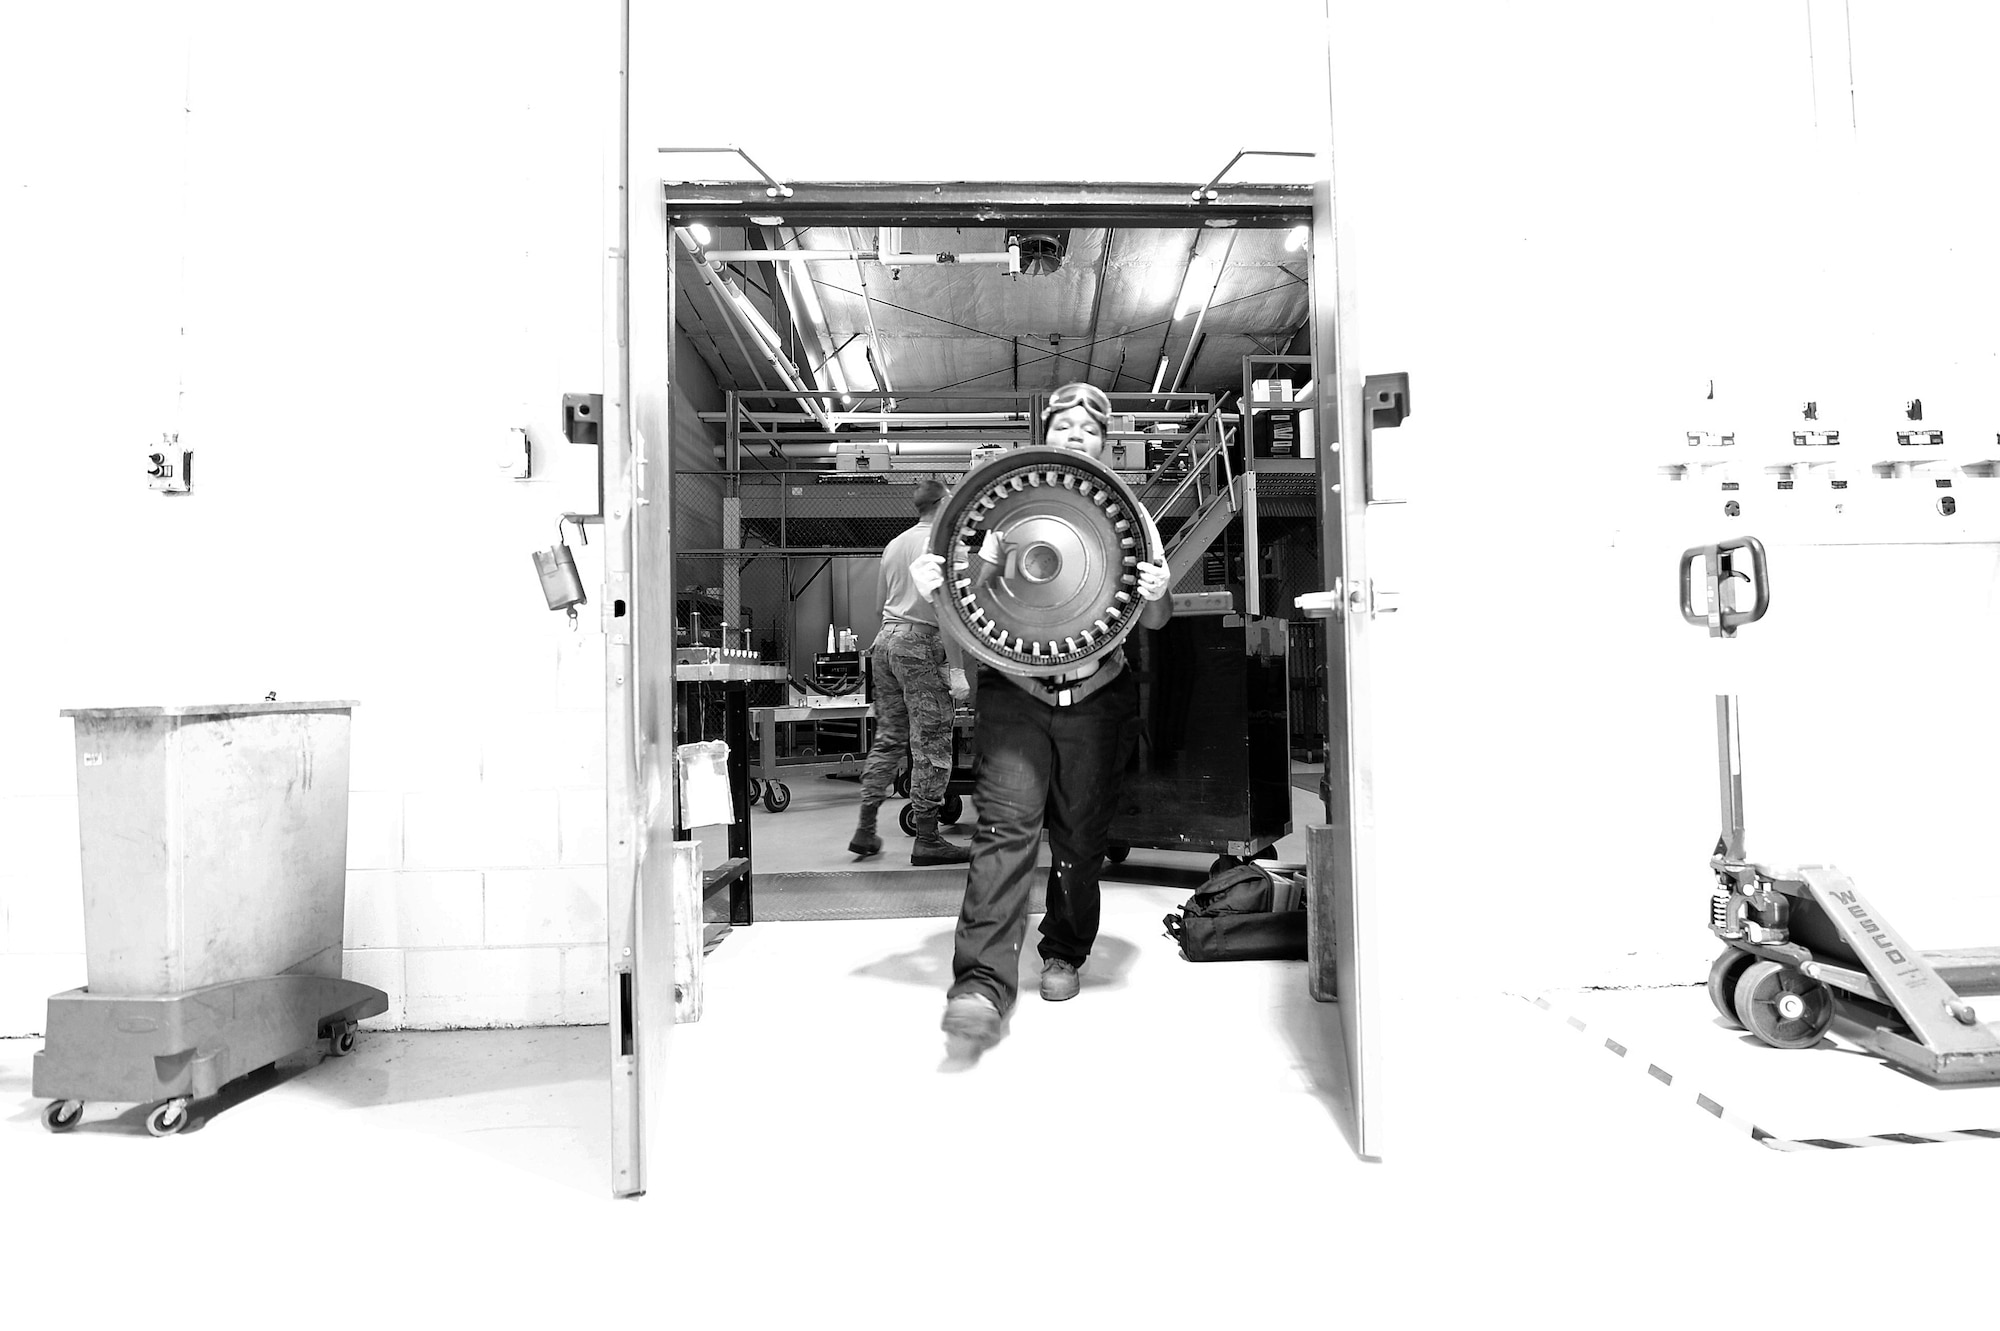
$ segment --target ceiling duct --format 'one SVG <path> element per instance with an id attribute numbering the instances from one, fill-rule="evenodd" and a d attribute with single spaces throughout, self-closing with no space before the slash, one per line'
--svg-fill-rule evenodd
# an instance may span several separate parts
<path id="1" fill-rule="evenodd" d="M 1015 237 L 1010 237 L 1010 245 L 1018 245 L 1020 253 L 1020 271 L 1031 276 L 1044 276 L 1056 272 L 1061 266 L 1065 255 L 1070 232 L 1065 229 L 1021 233 Z"/>

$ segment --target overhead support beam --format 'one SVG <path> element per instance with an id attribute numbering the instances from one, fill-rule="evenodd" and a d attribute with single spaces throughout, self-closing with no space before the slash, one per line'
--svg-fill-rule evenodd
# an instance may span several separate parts
<path id="1" fill-rule="evenodd" d="M 1143 183 L 1082 185 L 1069 181 L 1042 183 L 999 182 L 798 184 L 788 198 L 772 199 L 762 182 L 662 183 L 664 202 L 677 221 L 698 220 L 739 226 L 743 217 L 780 216 L 790 226 L 1048 225 L 1058 221 L 1074 225 L 1180 227 L 1196 225 L 1287 229 L 1311 218 L 1310 185 L 1250 184 L 1203 187 L 1204 202 L 1193 202 L 1193 185 Z"/>

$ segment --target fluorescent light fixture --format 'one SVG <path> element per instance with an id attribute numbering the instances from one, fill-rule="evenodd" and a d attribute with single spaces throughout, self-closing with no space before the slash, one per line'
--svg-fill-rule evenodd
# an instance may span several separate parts
<path id="1" fill-rule="evenodd" d="M 1302 224 L 1293 228 L 1285 238 L 1284 247 L 1287 252 L 1296 252 L 1300 250 L 1306 245 L 1309 235 L 1309 227 Z"/>
<path id="2" fill-rule="evenodd" d="M 753 215 L 749 219 L 753 224 L 761 226 L 775 226 L 782 225 L 784 220 L 782 216 L 774 215 Z"/>
<path id="3" fill-rule="evenodd" d="M 705 225 L 698 222 L 689 223 L 687 230 L 698 244 L 705 247 L 711 243 L 712 236 L 709 230 Z"/>

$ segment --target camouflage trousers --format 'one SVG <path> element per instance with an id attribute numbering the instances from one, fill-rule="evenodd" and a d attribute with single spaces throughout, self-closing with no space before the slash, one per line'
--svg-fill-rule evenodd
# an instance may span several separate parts
<path id="1" fill-rule="evenodd" d="M 864 802 L 877 805 L 887 799 L 907 751 L 911 765 L 910 787 L 912 808 L 917 816 L 939 809 L 953 762 L 953 720 L 955 708 L 947 678 L 947 659 L 938 629 L 928 625 L 897 623 L 884 626 L 871 648 L 876 733 L 861 782 Z"/>

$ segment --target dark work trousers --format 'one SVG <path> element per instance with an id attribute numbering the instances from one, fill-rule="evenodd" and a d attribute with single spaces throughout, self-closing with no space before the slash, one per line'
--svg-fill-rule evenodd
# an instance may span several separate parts
<path id="1" fill-rule="evenodd" d="M 1100 920 L 1099 876 L 1124 770 L 1137 741 L 1137 685 L 1131 671 L 1073 706 L 1059 708 L 1037 698 L 990 670 L 981 670 L 975 739 L 979 757 L 973 800 L 977 819 L 966 889 L 955 936 L 951 997 L 978 991 L 993 999 L 1002 1014 L 1010 1012 L 1018 994 L 1019 953 L 1025 934 L 1042 829 L 1048 830 L 1052 857 L 1038 951 L 1044 959 L 1061 958 L 1082 966 L 1095 942 Z"/>

